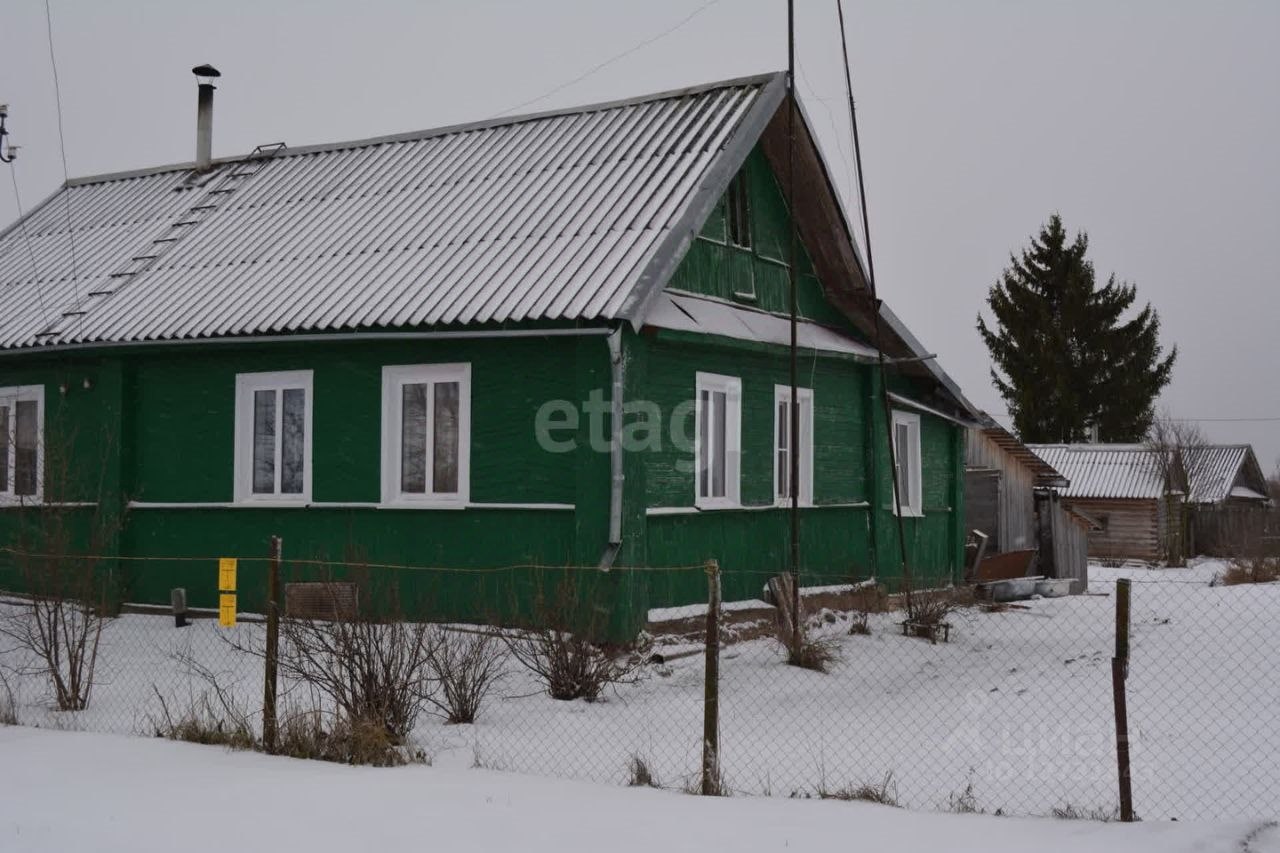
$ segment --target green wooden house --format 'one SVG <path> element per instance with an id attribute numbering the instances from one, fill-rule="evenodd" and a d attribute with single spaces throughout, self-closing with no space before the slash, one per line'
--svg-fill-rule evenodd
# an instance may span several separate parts
<path id="1" fill-rule="evenodd" d="M 209 160 L 206 136 L 195 163 L 73 180 L 0 234 L 0 536 L 17 543 L 25 517 L 121 513 L 122 527 L 101 545 L 103 567 L 127 602 L 167 602 L 171 587 L 186 587 L 193 607 L 216 603 L 214 556 L 265 556 L 269 536 L 282 536 L 287 557 L 440 569 L 380 569 L 463 617 L 481 617 L 520 586 L 520 566 L 679 567 L 719 560 L 727 599 L 757 598 L 767 575 L 787 568 L 789 453 L 800 454 L 801 581 L 807 585 L 894 578 L 900 561 L 887 438 L 894 435 L 908 555 L 917 574 L 940 582 L 958 576 L 962 555 L 964 429 L 974 412 L 954 384 L 889 309 L 880 307 L 881 343 L 890 366 L 881 374 L 874 345 L 875 310 L 860 257 L 801 108 L 789 146 L 786 75 L 772 74 L 614 103 L 347 143 L 258 149 L 251 156 Z M 701 572 L 613 571 L 595 576 L 617 626 L 634 632 L 652 608 L 704 600 Z M 797 235 L 800 436 L 789 438 L 789 269 L 793 216 Z M 262 606 L 262 562 L 241 563 L 241 609 Z M 202 134 L 211 126 L 212 86 L 201 86 Z"/>

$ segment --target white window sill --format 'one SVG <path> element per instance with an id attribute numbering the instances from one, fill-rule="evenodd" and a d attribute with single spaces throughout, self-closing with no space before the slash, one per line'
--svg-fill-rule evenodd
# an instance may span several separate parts
<path id="1" fill-rule="evenodd" d="M 923 510 L 907 507 L 903 507 L 900 513 L 895 510 L 897 509 L 892 506 L 888 508 L 896 515 L 906 518 L 923 518 L 925 514 Z"/>
<path id="2" fill-rule="evenodd" d="M 700 511 L 713 510 L 734 510 L 743 508 L 739 502 L 724 498 L 717 498 L 713 499 L 700 499 L 695 502 L 695 508 Z"/>

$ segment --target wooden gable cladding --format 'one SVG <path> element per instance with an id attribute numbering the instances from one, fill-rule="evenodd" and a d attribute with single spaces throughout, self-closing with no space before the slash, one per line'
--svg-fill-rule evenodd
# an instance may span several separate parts
<path id="1" fill-rule="evenodd" d="M 795 101 L 787 96 L 778 107 L 761 137 L 760 144 L 783 191 L 794 207 L 792 211 L 799 239 L 811 257 L 815 271 L 829 300 L 870 340 L 874 341 L 877 307 L 863 264 L 855 248 L 852 234 L 802 108 L 798 106 L 790 116 L 788 107 Z M 881 322 L 879 332 L 882 348 L 889 358 L 912 357 L 916 355 L 909 343 L 893 331 L 889 323 Z M 900 364 L 901 373 L 933 381 L 933 375 L 922 362 Z M 787 185 L 794 175 L 794 193 Z M 792 131 L 794 135 L 794 153 L 791 144 Z"/>

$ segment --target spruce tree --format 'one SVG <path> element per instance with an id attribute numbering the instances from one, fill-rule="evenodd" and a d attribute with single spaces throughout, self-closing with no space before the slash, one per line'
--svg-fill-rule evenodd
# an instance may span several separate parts
<path id="1" fill-rule="evenodd" d="M 1087 259 L 1088 237 L 1082 231 L 1069 243 L 1060 216 L 1055 213 L 1019 258 L 1013 255 L 999 282 L 990 288 L 987 303 L 996 318 L 994 331 L 979 313 L 977 327 L 993 359 L 992 380 L 1007 404 L 1016 432 L 1024 442 L 1079 442 L 1088 440 L 1090 425 L 1096 426 L 1100 442 L 1141 442 L 1154 418 L 1154 401 L 1169 381 L 1178 350 L 1174 346 L 1165 357 L 1158 339 L 1159 317 L 1148 303 L 1127 321 L 1124 317 L 1136 300 L 1136 287 L 1111 276 L 1102 288 L 1096 286 L 1093 264 Z"/>

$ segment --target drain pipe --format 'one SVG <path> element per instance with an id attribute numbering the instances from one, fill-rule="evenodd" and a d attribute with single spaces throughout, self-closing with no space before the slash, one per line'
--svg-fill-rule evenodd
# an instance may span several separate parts
<path id="1" fill-rule="evenodd" d="M 600 568 L 605 571 L 612 567 L 622 543 L 623 490 L 625 481 L 624 464 L 624 451 L 622 445 L 625 370 L 622 349 L 622 328 L 620 324 L 608 335 L 607 340 L 611 366 L 612 387 L 611 402 L 611 437 L 610 452 L 611 474 L 608 541 L 600 562 Z"/>

